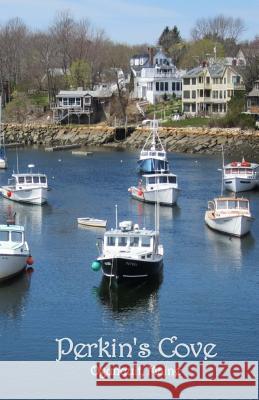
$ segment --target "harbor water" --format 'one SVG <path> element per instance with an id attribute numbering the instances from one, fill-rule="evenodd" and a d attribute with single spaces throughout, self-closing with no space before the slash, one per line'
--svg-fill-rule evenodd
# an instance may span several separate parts
<path id="1" fill-rule="evenodd" d="M 0 285 L 0 348 L 1 360 L 55 360 L 57 356 L 57 338 L 69 337 L 76 343 L 93 343 L 102 337 L 106 340 L 131 343 L 135 340 L 150 343 L 153 359 L 161 359 L 157 345 L 162 338 L 176 336 L 179 343 L 215 342 L 219 360 L 253 360 L 258 358 L 259 339 L 259 190 L 245 194 L 251 201 L 252 212 L 256 218 L 251 233 L 242 239 L 228 237 L 209 230 L 204 224 L 204 215 L 208 201 L 221 193 L 220 156 L 168 154 L 172 172 L 178 175 L 181 192 L 177 207 L 160 207 L 160 224 L 161 242 L 164 246 L 164 272 L 160 280 L 132 287 L 111 289 L 100 273 L 91 271 L 91 263 L 98 257 L 97 239 L 103 236 L 103 229 L 78 227 L 77 217 L 93 217 L 108 220 L 108 227 L 115 227 L 115 204 L 117 204 L 119 220 L 131 220 L 147 228 L 154 228 L 154 206 L 130 199 L 128 188 L 138 182 L 136 171 L 138 154 L 133 152 L 106 151 L 96 150 L 92 156 L 77 156 L 67 152 L 48 153 L 38 150 L 19 150 L 19 172 L 25 171 L 29 163 L 35 163 L 35 172 L 43 172 L 47 174 L 52 189 L 49 193 L 49 203 L 41 207 L 14 203 L 6 199 L 0 198 L 0 222 L 5 223 L 8 214 L 16 212 L 16 222 L 25 225 L 27 238 L 35 262 L 33 274 L 24 274 L 15 280 Z M 5 185 L 16 165 L 16 151 L 8 150 L 8 170 L 0 172 L 0 184 Z M 72 355 L 66 358 L 73 359 Z"/>

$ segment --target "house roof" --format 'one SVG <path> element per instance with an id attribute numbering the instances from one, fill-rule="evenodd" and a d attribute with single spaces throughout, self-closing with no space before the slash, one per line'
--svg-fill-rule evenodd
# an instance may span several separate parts
<path id="1" fill-rule="evenodd" d="M 218 64 L 213 64 L 207 67 L 201 67 L 203 66 L 196 67 L 188 71 L 183 77 L 184 78 L 190 78 L 199 76 L 203 74 L 206 70 L 207 69 L 212 79 L 213 78 L 222 78 L 224 75 L 226 68 L 230 68 L 238 74 L 240 75 L 240 73 L 238 69 L 232 66 L 227 66 L 223 64 L 217 63 Z"/>
<path id="2" fill-rule="evenodd" d="M 147 53 L 142 53 L 144 54 L 140 54 L 134 55 L 130 58 L 132 59 L 136 59 L 145 58 L 149 58 L 149 54 Z"/>
<path id="3" fill-rule="evenodd" d="M 199 75 L 203 74 L 204 70 L 204 68 L 200 66 L 198 67 L 196 67 L 186 72 L 186 74 L 182 77 L 185 78 L 190 78 L 199 76 Z"/>
<path id="4" fill-rule="evenodd" d="M 105 89 L 101 88 L 103 89 L 91 90 L 61 90 L 57 96 L 55 97 L 68 97 L 66 98 L 73 97 L 84 97 L 87 95 L 89 95 L 96 98 L 107 98 L 112 96 L 112 91 L 109 89 Z"/>

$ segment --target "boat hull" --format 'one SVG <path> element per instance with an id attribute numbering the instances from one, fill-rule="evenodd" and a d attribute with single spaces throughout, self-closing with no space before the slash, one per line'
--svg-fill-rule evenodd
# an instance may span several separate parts
<path id="1" fill-rule="evenodd" d="M 18 202 L 26 203 L 30 204 L 41 205 L 47 202 L 48 196 L 48 189 L 46 188 L 34 188 L 22 189 L 14 190 L 10 188 L 6 187 L 2 187 L 1 191 L 2 191 L 3 198 L 4 197 L 10 200 Z"/>
<path id="2" fill-rule="evenodd" d="M 225 176 L 224 181 L 224 188 L 235 193 L 240 192 L 252 190 L 257 186 L 258 182 L 256 179 L 254 179 L 243 177 L 236 177 L 226 178 Z"/>
<path id="3" fill-rule="evenodd" d="M 159 202 L 159 204 L 163 205 L 172 206 L 177 203 L 178 198 L 180 189 L 176 188 L 172 188 L 153 190 L 143 190 L 143 191 L 138 188 L 132 187 L 130 190 L 132 198 L 136 199 L 137 200 L 149 203 L 154 203 Z"/>
<path id="4" fill-rule="evenodd" d="M 28 255 L 29 254 L 10 255 L 0 254 L 0 281 L 2 281 L 13 278 L 15 276 L 20 273 L 25 269 L 27 264 L 26 262 Z"/>
<path id="5" fill-rule="evenodd" d="M 0 157 L 0 169 L 6 169 L 7 167 L 7 163 L 5 159 Z"/>
<path id="6" fill-rule="evenodd" d="M 138 160 L 138 171 L 141 173 L 153 173 L 161 171 L 166 172 L 170 171 L 169 170 L 169 164 L 167 160 L 163 160 L 151 158 L 148 159 Z"/>
<path id="7" fill-rule="evenodd" d="M 209 210 L 205 214 L 205 221 L 208 226 L 212 229 L 228 235 L 240 237 L 246 235 L 250 231 L 253 220 L 253 218 L 251 217 L 241 215 L 241 216 L 222 217 L 218 218 L 211 218 Z"/>
<path id="8" fill-rule="evenodd" d="M 114 278 L 118 282 L 132 282 L 138 280 L 143 280 L 148 279 L 154 277 L 162 272 L 163 266 L 163 261 L 162 256 L 158 256 L 156 260 L 146 260 L 126 259 L 119 257 L 100 259 L 99 260 L 101 263 L 104 276 L 110 278 Z"/>

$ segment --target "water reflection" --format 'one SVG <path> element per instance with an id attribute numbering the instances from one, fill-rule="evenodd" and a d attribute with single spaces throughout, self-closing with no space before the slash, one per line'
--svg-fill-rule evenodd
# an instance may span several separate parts
<path id="1" fill-rule="evenodd" d="M 132 215 L 136 214 L 138 218 L 138 223 L 140 226 L 144 226 L 148 223 L 149 224 L 154 224 L 155 212 L 155 205 L 147 203 L 145 203 L 132 199 L 130 201 L 130 211 Z M 176 205 L 172 207 L 166 206 L 161 206 L 159 207 L 159 211 L 160 219 L 163 220 L 170 220 L 175 219 L 180 217 L 181 210 L 179 206 Z"/>
<path id="2" fill-rule="evenodd" d="M 15 278 L 9 280 L 0 284 L 0 317 L 3 315 L 8 317 L 10 319 L 15 319 L 23 313 L 25 308 L 26 303 L 29 289 L 30 285 L 31 275 L 26 271 L 21 274 Z"/>
<path id="3" fill-rule="evenodd" d="M 115 286 L 113 285 L 110 287 L 109 279 L 103 277 L 99 287 L 94 289 L 101 303 L 109 308 L 113 313 L 129 313 L 140 310 L 142 313 L 149 312 L 153 313 L 156 309 L 158 304 L 158 294 L 160 286 L 163 280 L 162 274 L 156 279 L 148 280 L 137 285 L 131 286 L 125 285 Z"/>
<path id="4" fill-rule="evenodd" d="M 222 234 L 205 227 L 205 234 L 207 239 L 210 243 L 213 253 L 213 257 L 216 265 L 224 260 L 224 263 L 229 262 L 237 268 L 241 268 L 243 264 L 243 257 L 250 249 L 254 247 L 255 243 L 254 237 L 250 234 L 249 234 L 242 238 L 234 237 L 227 235 Z"/>
<path id="5" fill-rule="evenodd" d="M 42 227 L 42 223 L 44 214 L 48 213 L 52 210 L 50 205 L 38 206 L 26 204 L 21 204 L 17 202 L 11 202 L 7 199 L 3 199 L 3 206 L 4 210 L 3 212 L 4 218 L 3 223 L 6 223 L 6 220 L 11 216 L 15 214 L 15 220 L 16 224 L 22 225 L 29 228 L 31 232 L 36 233 L 41 233 Z"/>

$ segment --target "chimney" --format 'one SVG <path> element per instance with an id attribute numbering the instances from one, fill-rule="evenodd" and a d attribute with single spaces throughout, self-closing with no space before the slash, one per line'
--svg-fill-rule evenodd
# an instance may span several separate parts
<path id="1" fill-rule="evenodd" d="M 238 60 L 234 59 L 233 58 L 232 63 L 233 66 L 237 66 L 237 61 Z"/>
<path id="2" fill-rule="evenodd" d="M 149 58 L 149 62 L 150 66 L 153 66 L 154 62 L 154 48 L 152 47 L 150 48 L 148 48 Z"/>
<path id="3" fill-rule="evenodd" d="M 207 62 L 205 61 L 202 62 L 202 67 L 205 68 L 207 66 Z"/>

